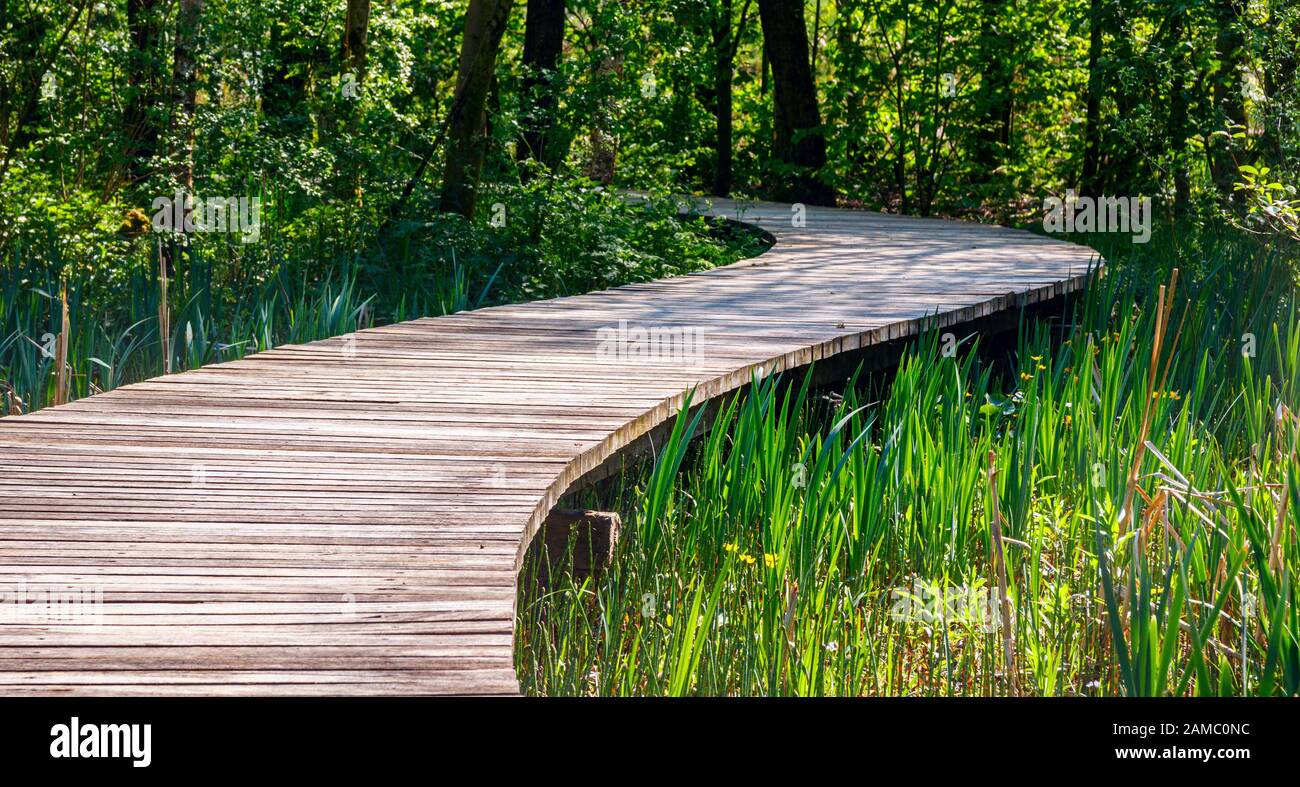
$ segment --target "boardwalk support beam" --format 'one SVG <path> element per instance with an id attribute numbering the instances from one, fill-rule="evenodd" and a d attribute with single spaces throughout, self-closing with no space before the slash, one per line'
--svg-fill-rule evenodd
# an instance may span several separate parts
<path id="1" fill-rule="evenodd" d="M 535 543 L 542 546 L 545 553 L 538 565 L 538 581 L 548 585 L 550 568 L 571 565 L 573 576 L 579 580 L 592 576 L 598 576 L 611 562 L 620 533 L 621 519 L 618 513 L 570 509 L 555 509 L 549 514 Z"/>

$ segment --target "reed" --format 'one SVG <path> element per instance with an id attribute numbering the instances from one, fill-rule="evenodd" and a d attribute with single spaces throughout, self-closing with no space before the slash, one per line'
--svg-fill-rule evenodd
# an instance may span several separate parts
<path id="1" fill-rule="evenodd" d="M 1271 695 L 1300 693 L 1300 613 L 1293 579 L 1300 562 L 1296 534 L 1300 487 L 1295 477 L 1300 336 L 1292 258 L 1227 231 L 1167 228 L 1146 247 L 1102 248 L 1111 264 L 1057 326 L 1026 321 L 1009 364 L 980 352 L 980 336 L 964 337 L 957 357 L 944 357 L 933 334 L 917 339 L 891 380 L 853 380 L 836 395 L 762 379 L 725 402 L 710 433 L 691 443 L 692 425 L 683 413 L 654 466 L 622 477 L 611 497 L 584 499 L 582 505 L 620 509 L 628 526 L 612 567 L 597 581 L 559 578 L 545 595 L 521 595 L 516 633 L 518 674 L 525 691 L 553 695 Z"/>
<path id="2" fill-rule="evenodd" d="M 503 229 L 443 215 L 402 230 L 390 244 L 375 244 L 353 216 L 287 205 L 284 194 L 245 182 L 247 193 L 260 194 L 264 204 L 261 242 L 247 247 L 219 236 L 195 235 L 183 245 L 142 234 L 68 239 L 53 234 L 10 247 L 0 266 L 0 383 L 7 413 L 28 412 L 151 377 L 234 359 L 281 344 L 310 342 L 378 324 L 446 314 L 488 304 L 549 297 L 706 268 L 758 253 L 760 241 L 741 232 L 716 238 L 716 228 L 702 221 L 680 222 L 676 200 L 660 197 L 632 206 L 613 193 L 582 191 L 575 207 L 564 189 L 544 188 L 540 177 L 527 193 L 490 195 L 519 202 L 521 214 L 536 213 L 536 223 L 513 222 Z M 41 340 L 46 334 L 57 336 L 63 362 Z"/>

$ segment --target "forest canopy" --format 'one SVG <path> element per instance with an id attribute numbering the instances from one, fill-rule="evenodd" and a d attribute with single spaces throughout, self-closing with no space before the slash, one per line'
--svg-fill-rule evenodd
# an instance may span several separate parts
<path id="1" fill-rule="evenodd" d="M 198 193 L 264 195 L 270 220 L 289 231 L 303 217 L 375 228 L 440 209 L 473 215 L 476 191 L 516 187 L 540 171 L 605 186 L 844 203 L 904 212 L 1005 215 L 1064 191 L 1156 195 L 1173 210 L 1244 201 L 1235 186 L 1268 167 L 1271 182 L 1289 183 L 1297 167 L 1296 74 L 1300 6 L 1280 1 L 1070 0 L 1066 2 L 853 0 L 492 0 L 371 3 L 366 0 L 128 0 L 121 2 L 4 0 L 0 7 L 0 193 L 0 241 L 10 251 L 18 235 L 49 225 L 74 236 L 110 228 L 123 214 L 179 187 Z"/>

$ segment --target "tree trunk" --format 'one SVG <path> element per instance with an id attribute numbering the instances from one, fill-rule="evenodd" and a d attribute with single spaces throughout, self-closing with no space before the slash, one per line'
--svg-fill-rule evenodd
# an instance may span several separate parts
<path id="1" fill-rule="evenodd" d="M 741 9 L 739 21 L 734 27 L 732 23 L 733 0 L 722 0 L 719 15 L 714 25 L 715 70 L 714 75 L 714 108 L 716 132 L 716 151 L 713 184 L 713 193 L 724 197 L 729 196 L 732 187 L 733 169 L 733 95 L 734 64 L 749 17 L 752 0 L 746 0 Z"/>
<path id="2" fill-rule="evenodd" d="M 123 118 L 126 141 L 125 157 L 128 185 L 138 185 L 150 175 L 150 158 L 156 154 L 161 133 L 161 103 L 158 96 L 160 63 L 157 50 L 162 38 L 162 18 L 165 5 L 161 0 L 127 0 L 128 30 L 131 48 L 127 78 L 129 96 Z"/>
<path id="3" fill-rule="evenodd" d="M 193 191 L 193 169 L 194 117 L 196 105 L 196 71 L 195 60 L 197 41 L 204 0 L 180 0 L 179 11 L 177 18 L 172 79 L 176 112 L 172 120 L 172 134 L 176 144 L 177 176 L 182 187 L 188 193 Z"/>
<path id="4" fill-rule="evenodd" d="M 721 0 L 721 8 L 713 39 L 715 55 L 714 84 L 716 143 L 716 152 L 713 185 L 713 194 L 725 197 L 730 194 L 732 177 L 733 83 L 734 54 L 731 18 L 732 10 L 732 0 Z"/>
<path id="5" fill-rule="evenodd" d="M 363 81 L 366 67 L 368 24 L 370 13 L 370 0 L 348 0 L 345 21 L 345 27 L 342 45 L 341 60 L 343 72 L 352 74 L 358 85 Z"/>
<path id="6" fill-rule="evenodd" d="M 495 71 L 496 59 L 513 0 L 470 0 L 465 20 L 456 90 L 448 128 L 448 143 L 441 196 L 441 210 L 459 213 L 468 219 L 473 217 L 477 193 L 477 187 L 486 149 L 486 105 Z"/>
<path id="7" fill-rule="evenodd" d="M 522 85 L 524 108 L 521 135 L 516 148 L 516 157 L 520 162 L 532 158 L 552 168 L 558 165 L 556 150 L 551 129 L 555 99 L 552 82 L 561 58 L 564 33 L 565 13 L 565 0 L 528 0 L 526 13 L 523 55 L 524 76 Z"/>
<path id="8" fill-rule="evenodd" d="M 776 184 L 775 195 L 778 199 L 818 205 L 834 205 L 835 197 L 833 190 L 819 179 L 821 169 L 826 165 L 826 142 L 822 132 L 817 96 L 810 63 L 807 30 L 804 20 L 802 0 L 759 0 L 759 9 L 767 56 L 771 63 L 774 91 L 774 157 L 797 168 L 797 174 Z"/>
<path id="9" fill-rule="evenodd" d="M 332 101 L 326 103 L 317 110 L 316 117 L 320 136 L 336 137 L 344 124 L 355 118 L 361 85 L 364 80 L 367 64 L 368 30 L 370 11 L 370 0 L 347 0 L 345 13 L 344 28 L 337 61 L 323 59 L 318 78 L 335 92 Z M 355 178 L 343 178 L 336 186 L 337 193 L 341 196 L 355 191 Z"/>
<path id="10" fill-rule="evenodd" d="M 733 88 L 732 84 L 733 64 L 731 59 L 719 57 L 715 74 L 715 89 L 716 153 L 713 189 L 715 195 L 723 197 L 729 196 L 732 184 L 733 153 Z"/>

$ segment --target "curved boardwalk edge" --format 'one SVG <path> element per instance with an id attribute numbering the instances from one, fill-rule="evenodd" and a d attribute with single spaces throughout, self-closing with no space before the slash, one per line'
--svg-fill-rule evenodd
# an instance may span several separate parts
<path id="1" fill-rule="evenodd" d="M 956 326 L 1083 288 L 1097 257 L 1091 249 L 999 227 L 810 207 L 801 215 L 789 205 L 717 201 L 713 212 L 753 224 L 775 236 L 776 246 L 759 257 L 711 271 L 567 298 L 497 307 L 372 329 L 154 380 L 30 415 L 0 419 L 0 583 L 36 599 L 56 594 L 87 601 L 82 616 L 0 609 L 0 694 L 516 694 L 512 644 L 517 572 L 531 538 L 556 502 L 580 479 L 676 413 L 691 388 L 697 405 L 740 388 L 755 375 L 796 368 L 937 327 Z"/>

